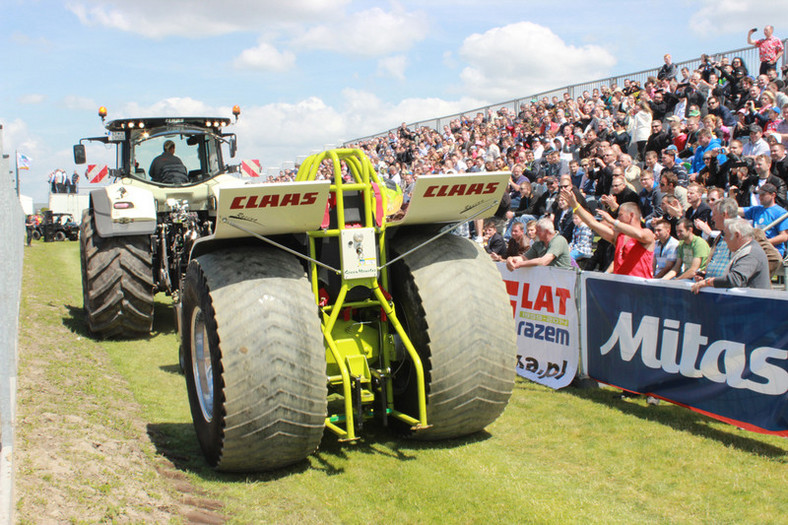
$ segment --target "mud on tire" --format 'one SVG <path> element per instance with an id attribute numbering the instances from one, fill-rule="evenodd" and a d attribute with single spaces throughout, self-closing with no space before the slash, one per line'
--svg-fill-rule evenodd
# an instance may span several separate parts
<path id="1" fill-rule="evenodd" d="M 450 234 L 442 237 L 407 256 L 392 268 L 392 296 L 415 348 L 419 351 L 425 370 L 428 421 L 432 428 L 414 433 L 413 438 L 427 440 L 459 437 L 482 430 L 502 413 L 511 395 L 515 374 L 516 348 L 515 329 L 508 297 L 500 274 L 485 252 L 471 241 Z M 414 372 L 406 364 L 395 381 L 397 395 L 394 403 L 411 415 L 416 414 L 417 402 Z M 404 253 L 428 239 L 430 234 L 403 231 L 392 241 L 395 253 Z"/>
<path id="2" fill-rule="evenodd" d="M 190 406 L 197 436 L 208 463 L 219 470 L 237 472 L 270 470 L 300 461 L 316 449 L 322 437 L 326 412 L 327 395 L 325 353 L 316 304 L 303 268 L 294 257 L 275 249 L 248 247 L 215 252 L 198 257 L 189 264 L 184 285 L 182 314 L 184 362 Z"/>
<path id="3" fill-rule="evenodd" d="M 139 337 L 149 334 L 152 327 L 154 304 L 154 287 L 152 269 L 152 257 L 149 236 L 129 236 L 102 238 L 95 229 L 93 210 L 84 210 L 80 229 L 80 245 L 84 308 L 89 331 L 102 338 L 123 337 Z"/>

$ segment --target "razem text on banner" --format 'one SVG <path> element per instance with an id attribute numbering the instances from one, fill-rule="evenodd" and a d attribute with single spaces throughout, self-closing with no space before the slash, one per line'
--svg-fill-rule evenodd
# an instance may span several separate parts
<path id="1" fill-rule="evenodd" d="M 584 331 L 584 368 L 590 377 L 620 388 L 663 398 L 713 417 L 751 430 L 788 435 L 788 315 L 788 297 L 782 292 L 747 290 L 719 291 L 705 288 L 699 295 L 692 294 L 687 283 L 669 283 L 601 274 L 584 273 L 581 279 L 581 294 Z"/>
<path id="2" fill-rule="evenodd" d="M 511 272 L 499 261 L 498 265 L 509 295 L 516 326 L 518 351 L 516 370 L 519 375 L 533 381 L 555 389 L 569 385 L 576 375 L 579 357 L 578 314 L 575 301 L 576 272 L 548 267 L 538 267 L 522 268 Z"/>

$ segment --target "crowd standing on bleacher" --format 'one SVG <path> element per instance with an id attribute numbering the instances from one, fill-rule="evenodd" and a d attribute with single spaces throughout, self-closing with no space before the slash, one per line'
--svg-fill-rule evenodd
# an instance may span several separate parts
<path id="1" fill-rule="evenodd" d="M 751 30 L 747 41 L 761 51 L 757 74 L 751 72 L 741 57 L 702 57 L 699 69 L 678 71 L 669 54 L 664 56 L 664 65 L 642 85 L 632 80 L 587 91 L 575 100 L 569 94 L 523 103 L 516 114 L 507 108 L 456 118 L 441 130 L 424 127 L 410 129 L 403 123 L 396 131 L 352 145 L 363 149 L 381 175 L 402 187 L 407 205 L 413 181 L 424 174 L 511 171 L 509 189 L 491 223 L 484 225 L 477 220 L 469 234 L 511 268 L 528 265 L 529 254 L 541 264 L 577 265 L 585 269 L 646 276 L 703 280 L 710 260 L 727 256 L 722 231 L 732 231 L 739 249 L 751 233 L 737 223 L 729 229 L 718 208 L 723 201 L 728 222 L 741 215 L 764 231 L 760 243 L 773 271 L 784 255 L 788 236 L 786 189 L 788 182 L 788 118 L 788 88 L 784 80 L 787 68 L 777 71 L 784 51 L 771 26 L 765 27 L 763 39 L 753 40 Z M 724 281 L 762 287 L 764 279 L 738 279 Z M 591 252 L 591 228 L 602 237 Z M 524 235 L 518 224 L 535 228 L 533 236 Z M 758 251 L 747 248 L 748 258 L 759 256 Z M 556 234 L 566 242 L 555 242 Z"/>

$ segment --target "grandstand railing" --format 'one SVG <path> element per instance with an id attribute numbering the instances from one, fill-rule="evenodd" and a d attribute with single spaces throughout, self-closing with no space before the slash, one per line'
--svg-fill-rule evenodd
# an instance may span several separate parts
<path id="1" fill-rule="evenodd" d="M 662 64 L 657 67 L 635 72 L 607 77 L 587 82 L 570 85 L 509 100 L 472 109 L 455 114 L 413 122 L 406 124 L 411 129 L 417 129 L 423 127 L 441 130 L 453 120 L 466 116 L 471 118 L 480 112 L 487 113 L 488 109 L 498 110 L 505 107 L 517 114 L 522 104 L 528 105 L 534 99 L 539 100 L 545 97 L 551 98 L 556 95 L 561 101 L 564 93 L 568 92 L 572 98 L 576 99 L 586 90 L 590 92 L 594 89 L 605 85 L 609 86 L 614 83 L 622 87 L 625 80 L 636 80 L 642 86 L 650 76 L 656 76 Z M 752 46 L 707 55 L 717 62 L 725 56 L 731 60 L 737 56 L 741 58 L 747 66 L 750 75 L 757 75 L 760 64 L 758 49 Z M 398 128 L 392 128 L 381 132 L 344 142 L 345 145 L 356 143 L 384 136 Z M 679 72 L 685 66 L 692 72 L 700 66 L 701 62 L 699 58 L 675 63 Z M 786 64 L 788 59 L 784 53 L 781 59 L 781 66 Z M 783 44 L 788 45 L 788 39 L 784 39 Z"/>

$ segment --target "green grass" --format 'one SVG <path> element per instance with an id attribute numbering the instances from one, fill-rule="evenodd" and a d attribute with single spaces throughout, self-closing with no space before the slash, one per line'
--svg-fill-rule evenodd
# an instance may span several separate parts
<path id="1" fill-rule="evenodd" d="M 144 341 L 98 342 L 86 337 L 78 308 L 81 302 L 77 243 L 39 245 L 27 253 L 26 264 L 58 267 L 59 291 L 38 291 L 24 300 L 44 303 L 39 319 L 22 319 L 22 326 L 31 323 L 62 324 L 74 328 L 68 344 L 106 353 L 113 368 L 125 379 L 147 425 L 155 450 L 189 474 L 191 481 L 225 503 L 224 513 L 232 523 L 700 523 L 786 523 L 788 512 L 788 439 L 750 433 L 667 403 L 648 407 L 643 399 L 618 400 L 610 389 L 556 391 L 519 379 L 510 403 L 503 416 L 482 433 L 464 439 L 427 443 L 399 438 L 372 424 L 365 427 L 362 441 L 354 445 L 340 445 L 332 435 L 325 435 L 319 451 L 300 464 L 277 472 L 246 476 L 215 473 L 204 464 L 192 429 L 183 376 L 177 373 L 177 341 L 170 307 L 163 296 L 157 305 L 154 335 Z M 107 396 L 108 403 L 116 403 L 112 387 L 95 380 L 89 387 L 99 396 Z M 70 381 L 67 362 L 53 378 L 75 391 L 87 387 Z M 89 417 L 100 419 L 102 411 L 100 405 L 89 410 Z M 134 428 L 115 420 L 120 433 Z M 97 490 L 111 495 L 112 486 L 99 486 Z M 66 300 L 66 316 L 56 317 Z"/>

